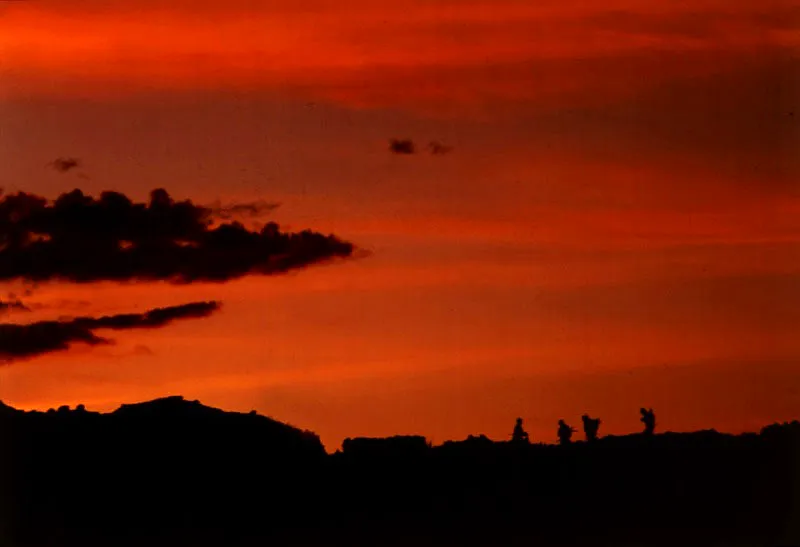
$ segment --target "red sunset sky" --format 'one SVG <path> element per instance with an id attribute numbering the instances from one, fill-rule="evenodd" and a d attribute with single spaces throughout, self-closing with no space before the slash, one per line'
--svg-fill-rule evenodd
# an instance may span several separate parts
<path id="1" fill-rule="evenodd" d="M 578 425 L 583 412 L 602 417 L 604 434 L 639 430 L 638 407 L 654 406 L 662 429 L 685 430 L 711 427 L 736 433 L 800 415 L 800 0 L 337 0 L 142 0 L 32 0 L 0 3 L 0 187 L 52 197 L 77 187 L 90 194 L 113 189 L 143 201 L 154 187 L 199 203 L 261 199 L 282 203 L 270 216 L 289 230 L 309 228 L 350 240 L 371 254 L 282 276 L 249 278 L 224 284 L 41 284 L 26 301 L 35 311 L 0 317 L 1 322 L 26 322 L 69 315 L 124 313 L 197 300 L 221 299 L 224 309 L 210 318 L 173 324 L 164 329 L 117 333 L 114 346 L 84 347 L 0 366 L 0 400 L 27 409 L 82 403 L 95 411 L 175 393 L 229 410 L 255 410 L 319 433 L 330 450 L 346 436 L 420 433 L 437 442 L 479 433 L 507 439 L 517 416 L 523 416 L 534 440 L 553 441 L 559 417 Z M 422 149 L 415 155 L 392 155 L 386 146 L 392 137 L 413 139 Z M 47 164 L 63 156 L 81 158 L 81 167 L 61 174 Z M 449 154 L 431 155 L 423 149 L 432 140 L 453 147 Z M 22 294 L 20 283 L 0 288 Z"/>

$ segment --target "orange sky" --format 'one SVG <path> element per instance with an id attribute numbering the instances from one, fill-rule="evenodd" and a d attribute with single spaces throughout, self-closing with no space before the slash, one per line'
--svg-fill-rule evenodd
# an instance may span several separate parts
<path id="1" fill-rule="evenodd" d="M 116 345 L 56 354 L 0 368 L 0 399 L 20 407 L 37 408 L 80 403 L 103 411 L 122 403 L 175 393 L 233 410 L 253 409 L 318 432 L 332 449 L 346 436 L 422 433 L 437 441 L 479 433 L 503 439 L 521 415 L 536 439 L 552 441 L 559 417 L 576 423 L 584 411 L 603 417 L 605 433 L 637 430 L 639 406 L 654 406 L 664 428 L 744 430 L 800 415 L 800 153 L 799 117 L 800 1 L 490 0 L 322 1 L 168 0 L 135 2 L 87 0 L 40 0 L 0 3 L 0 187 L 51 196 L 76 187 L 92 193 L 112 188 L 142 200 L 154 186 L 197 201 L 263 198 L 283 202 L 273 217 L 287 227 L 333 232 L 371 251 L 371 256 L 277 278 L 251 278 L 225 285 L 44 285 L 28 300 L 42 309 L 1 319 L 15 322 L 67 315 L 132 311 L 195 300 L 222 299 L 223 311 L 208 319 L 172 325 L 164 330 L 115 333 Z M 391 136 L 452 145 L 448 155 L 392 156 L 386 149 Z M 80 157 L 85 167 L 64 175 L 46 165 L 60 155 Z"/>

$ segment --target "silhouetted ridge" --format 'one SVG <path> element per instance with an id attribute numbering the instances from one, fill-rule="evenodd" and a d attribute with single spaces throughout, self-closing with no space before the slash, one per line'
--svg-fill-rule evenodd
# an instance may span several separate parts
<path id="1" fill-rule="evenodd" d="M 434 446 L 421 436 L 346 439 L 338 452 L 327 456 L 317 435 L 254 413 L 227 412 L 176 396 L 123 406 L 108 414 L 63 406 L 46 412 L 24 412 L 0 403 L 0 545 L 19 547 L 182 547 L 240 547 L 262 545 L 324 546 L 559 545 L 634 546 L 665 545 L 797 545 L 800 489 L 800 422 L 770 425 L 757 434 L 731 435 L 712 431 L 653 434 L 649 416 L 646 432 L 553 444 L 530 443 L 519 420 L 510 440 L 495 442 L 482 435 Z"/>
<path id="2" fill-rule="evenodd" d="M 274 457 L 281 454 L 292 456 L 323 456 L 325 451 L 318 436 L 253 412 L 245 413 L 229 412 L 203 405 L 198 400 L 190 401 L 180 396 L 170 396 L 146 402 L 122 405 L 108 416 L 115 419 L 119 427 L 127 428 L 134 427 L 143 430 L 145 434 L 155 435 L 161 432 L 168 434 L 170 430 L 185 439 L 193 434 L 198 441 L 211 434 L 227 440 L 229 448 L 241 447 L 253 449 L 260 448 L 270 450 L 264 457 Z"/>

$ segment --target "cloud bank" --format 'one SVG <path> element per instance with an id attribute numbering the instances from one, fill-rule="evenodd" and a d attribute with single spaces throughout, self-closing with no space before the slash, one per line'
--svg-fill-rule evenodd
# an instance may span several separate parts
<path id="1" fill-rule="evenodd" d="M 177 283 L 200 281 L 226 281 L 248 275 L 269 275 L 282 273 L 333 259 L 351 257 L 355 246 L 336 237 L 307 230 L 295 233 L 282 232 L 277 224 L 270 222 L 259 231 L 250 231 L 237 221 L 214 226 L 219 212 L 188 201 L 175 202 L 164 189 L 153 190 L 149 203 L 135 203 L 122 193 L 104 191 L 98 199 L 76 190 L 59 196 L 53 203 L 34 194 L 18 193 L 0 198 L 0 281 L 20 279 L 38 281 L 58 279 L 75 282 L 87 282 L 107 280 L 165 280 Z"/>
<path id="2" fill-rule="evenodd" d="M 55 352 L 66 350 L 74 343 L 83 343 L 93 346 L 111 343 L 109 339 L 98 336 L 94 331 L 100 329 L 124 330 L 163 327 L 176 320 L 204 318 L 209 316 L 220 308 L 220 303 L 213 302 L 196 302 L 175 306 L 155 309 L 139 314 L 121 314 L 96 318 L 86 317 L 57 321 L 45 321 L 27 324 L 0 324 L 0 362 L 9 362 Z"/>
<path id="3" fill-rule="evenodd" d="M 449 105 L 495 105 L 498 101 L 549 102 L 566 107 L 621 101 L 676 78 L 688 80 L 737 67 L 748 58 L 762 60 L 789 52 L 796 58 L 799 23 L 797 0 L 697 0 L 691 3 L 648 0 L 542 0 L 535 2 L 516 0 L 403 0 L 396 2 L 308 0 L 301 7 L 288 0 L 270 2 L 194 0 L 151 0 L 133 3 L 90 0 L 66 2 L 13 2 L 4 11 L 0 48 L 4 48 L 4 94 L 15 97 L 43 96 L 114 97 L 164 90 L 177 92 L 206 89 L 238 91 L 242 89 L 287 92 L 308 100 L 337 102 L 352 106 L 411 107 L 437 112 Z"/>

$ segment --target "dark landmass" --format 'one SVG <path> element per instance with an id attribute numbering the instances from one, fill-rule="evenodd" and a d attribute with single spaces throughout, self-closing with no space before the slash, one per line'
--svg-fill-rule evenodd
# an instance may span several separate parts
<path id="1" fill-rule="evenodd" d="M 337 453 L 328 455 L 316 435 L 258 415 L 223 412 L 176 396 L 124 407 L 106 415 L 67 407 L 48 412 L 21 412 L 0 403 L 0 545 L 12 547 L 254 546 L 259 545 L 326 546 L 564 545 L 637 546 L 663 545 L 768 546 L 800 545 L 800 422 L 768 426 L 759 433 L 734 436 L 711 431 L 608 437 L 561 446 L 492 441 L 482 436 L 432 447 L 423 437 L 396 437 L 388 439 L 348 439 Z"/>

